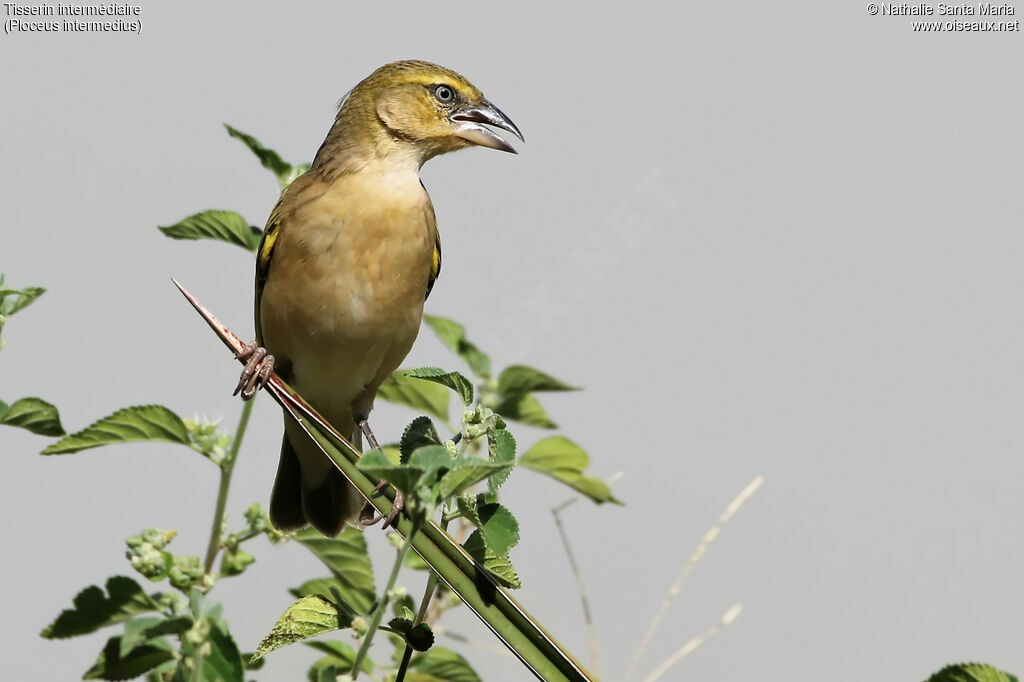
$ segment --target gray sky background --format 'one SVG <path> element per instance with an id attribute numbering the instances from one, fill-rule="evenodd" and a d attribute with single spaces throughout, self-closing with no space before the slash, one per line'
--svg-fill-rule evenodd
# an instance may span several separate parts
<path id="1" fill-rule="evenodd" d="M 638 670 L 641 677 L 739 601 L 740 618 L 664 679 L 922 679 L 948 661 L 978 659 L 1024 674 L 1019 615 L 1024 608 L 1024 501 L 1021 496 L 1024 380 L 1024 238 L 1021 234 L 1021 33 L 914 33 L 907 17 L 869 16 L 863 3 L 621 3 L 570 9 L 556 3 L 524 3 L 506 11 L 480 3 L 357 4 L 183 1 L 145 4 L 142 35 L 0 35 L 3 223 L 1 268 L 12 285 L 46 285 L 48 294 L 5 326 L 0 398 L 38 395 L 57 404 L 69 431 L 131 404 L 162 403 L 185 415 L 222 416 L 232 429 L 241 405 L 229 396 L 239 369 L 169 283 L 177 276 L 243 337 L 251 334 L 252 262 L 235 246 L 168 241 L 155 228 L 209 207 L 236 210 L 261 226 L 276 198 L 275 180 L 220 125 L 230 121 L 296 162 L 310 160 L 330 125 L 336 100 L 374 67 L 399 58 L 428 58 L 465 74 L 518 123 L 528 140 L 518 157 L 477 149 L 432 161 L 424 170 L 444 241 L 444 270 L 426 309 L 461 320 L 499 366 L 528 362 L 587 390 L 544 399 L 563 432 L 589 449 L 594 475 L 626 474 L 614 487 L 627 508 L 575 505 L 565 516 L 595 609 L 605 680 L 619 680 L 643 630 L 696 543 L 736 493 L 758 473 L 767 480 L 695 569 Z M 177 528 L 176 553 L 203 553 L 218 480 L 213 466 L 179 447 L 121 446 L 50 459 L 36 455 L 48 440 L 5 428 L 0 480 L 5 616 L 0 622 L 6 679 L 77 679 L 91 664 L 104 636 L 49 643 L 36 635 L 81 588 L 130 571 L 122 539 L 149 526 Z M 526 584 L 517 597 L 573 651 L 587 657 L 580 606 L 548 509 L 569 496 L 558 484 L 521 470 L 505 490 L 524 537 L 512 556 Z M 252 649 L 290 601 L 286 588 L 321 572 L 300 548 L 261 544 L 250 572 L 215 589 L 242 648 Z M 282 425 L 276 404 L 260 399 L 228 505 L 234 524 L 252 501 L 268 501 Z M 271 655 L 258 680 L 299 679 L 315 654 L 298 647 Z M 516 663 L 485 650 L 458 646 L 489 681 L 527 679 Z M 406 366 L 458 364 L 427 331 Z M 385 404 L 375 414 L 376 431 L 390 441 L 412 414 Z M 447 626 L 475 639 L 491 640 L 481 624 L 464 615 Z M 380 533 L 369 532 L 379 568 L 391 553 Z M 523 450 L 543 433 L 516 426 Z M 419 595 L 423 576 L 404 580 Z"/>

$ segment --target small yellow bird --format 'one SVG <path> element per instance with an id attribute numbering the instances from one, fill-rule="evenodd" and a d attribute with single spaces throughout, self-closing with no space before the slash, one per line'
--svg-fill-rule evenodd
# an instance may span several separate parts
<path id="1" fill-rule="evenodd" d="M 423 61 L 401 61 L 382 66 L 355 87 L 342 102 L 336 119 L 308 171 L 288 186 L 271 213 L 258 249 L 255 282 L 255 340 L 243 355 L 248 360 L 236 391 L 248 400 L 275 370 L 341 433 L 361 448 L 361 433 L 377 448 L 367 421 L 379 385 L 398 367 L 413 345 L 421 323 L 423 307 L 441 268 L 441 251 L 433 207 L 418 174 L 424 162 L 440 154 L 475 145 L 516 153 L 512 146 L 486 126 L 503 129 L 523 139 L 516 125 L 464 77 L 446 68 Z M 362 507 L 362 497 L 292 419 L 285 415 L 285 432 L 270 507 L 272 524 L 285 532 L 311 525 L 326 535 L 335 537 Z"/>

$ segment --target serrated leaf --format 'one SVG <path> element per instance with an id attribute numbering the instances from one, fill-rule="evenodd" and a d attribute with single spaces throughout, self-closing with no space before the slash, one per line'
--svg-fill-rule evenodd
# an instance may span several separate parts
<path id="1" fill-rule="evenodd" d="M 157 605 L 132 578 L 116 576 L 109 579 L 106 584 L 107 594 L 97 586 L 90 586 L 78 594 L 73 601 L 74 608 L 63 611 L 55 620 L 40 633 L 42 637 L 49 639 L 66 638 L 90 633 L 107 626 L 122 622 L 136 615 L 157 610 Z"/>
<path id="2" fill-rule="evenodd" d="M 435 383 L 448 387 L 459 395 L 466 406 L 472 404 L 474 393 L 474 386 L 465 376 L 458 372 L 445 370 L 435 367 L 426 367 L 409 370 L 401 370 L 405 376 Z"/>
<path id="3" fill-rule="evenodd" d="M 507 469 L 500 470 L 489 476 L 488 481 L 489 490 L 492 494 L 496 494 L 499 488 L 507 479 L 515 464 L 516 442 L 511 433 L 504 429 L 497 429 L 488 433 L 488 451 L 490 461 L 500 464 L 509 465 Z"/>
<path id="4" fill-rule="evenodd" d="M 397 633 L 404 635 L 412 629 L 413 625 L 413 620 L 402 617 L 391 618 L 387 626 Z"/>
<path id="5" fill-rule="evenodd" d="M 292 537 L 318 557 L 331 572 L 338 583 L 337 588 L 342 599 L 356 611 L 365 612 L 376 598 L 373 572 L 364 534 L 353 528 L 348 528 L 335 538 L 328 538 L 311 529 L 306 529 L 296 532 Z M 328 597 L 332 596 L 329 591 L 323 595 Z"/>
<path id="6" fill-rule="evenodd" d="M 65 432 L 61 424 L 57 407 L 39 398 L 30 397 L 19 399 L 9 406 L 0 400 L 0 424 L 19 427 L 39 435 L 56 437 L 64 435 Z"/>
<path id="7" fill-rule="evenodd" d="M 1018 682 L 1018 678 L 1008 673 L 999 670 L 990 665 L 977 663 L 959 663 L 947 666 L 930 677 L 926 682 Z"/>
<path id="8" fill-rule="evenodd" d="M 385 480 L 391 484 L 405 495 L 411 496 L 422 476 L 424 471 L 412 463 L 405 465 L 395 465 L 382 453 L 375 450 L 371 450 L 363 455 L 357 466 L 363 472 L 372 477 Z"/>
<path id="9" fill-rule="evenodd" d="M 282 189 L 286 187 L 296 178 L 310 168 L 308 163 L 296 166 L 284 161 L 277 152 L 266 147 L 255 138 L 225 123 L 224 125 L 229 135 L 239 140 L 244 144 L 257 156 L 264 168 L 270 170 L 277 178 Z"/>
<path id="10" fill-rule="evenodd" d="M 498 379 L 498 392 L 503 396 L 513 396 L 532 392 L 551 391 L 571 391 L 579 389 L 534 368 L 523 365 L 512 365 L 502 371 Z"/>
<path id="11" fill-rule="evenodd" d="M 427 652 L 416 658 L 411 666 L 415 672 L 448 682 L 482 682 L 482 680 L 463 657 L 450 649 L 443 647 L 433 647 Z"/>
<path id="12" fill-rule="evenodd" d="M 404 405 L 438 418 L 447 424 L 449 411 L 450 395 L 444 386 L 411 378 L 405 375 L 403 370 L 395 371 L 383 382 L 378 390 L 377 397 L 393 403 Z"/>
<path id="13" fill-rule="evenodd" d="M 261 238 L 261 230 L 257 227 L 249 225 L 243 216 L 233 211 L 217 210 L 207 210 L 187 217 L 172 225 L 157 227 L 167 236 L 174 239 L 189 240 L 212 239 L 226 242 L 254 252 L 258 246 Z"/>
<path id="14" fill-rule="evenodd" d="M 407 631 L 405 637 L 406 641 L 413 650 L 419 652 L 425 652 L 433 646 L 435 639 L 434 633 L 428 624 L 424 622 L 414 625 L 411 629 Z"/>
<path id="15" fill-rule="evenodd" d="M 486 546 L 479 529 L 476 529 L 467 539 L 463 546 L 474 560 L 485 568 L 495 579 L 502 586 L 513 589 L 521 588 L 521 582 L 511 563 L 507 557 L 499 557 Z"/>
<path id="16" fill-rule="evenodd" d="M 552 429 L 557 428 L 557 424 L 553 422 L 537 398 L 531 394 L 516 395 L 503 399 L 494 411 L 503 417 L 517 422 L 536 427 Z"/>
<path id="17" fill-rule="evenodd" d="M 461 457 L 453 460 L 448 472 L 443 475 L 438 486 L 438 497 L 443 500 L 455 495 L 460 495 L 477 483 L 505 469 L 511 468 L 511 464 L 501 464 L 471 457 Z"/>
<path id="18" fill-rule="evenodd" d="M 581 447 L 568 439 L 560 436 L 555 436 L 540 440 L 519 459 L 519 464 L 552 477 L 568 485 L 575 490 L 598 503 L 610 502 L 622 504 L 619 500 L 615 499 L 607 485 L 599 479 L 585 476 L 584 472 L 590 463 L 589 456 Z"/>
<path id="19" fill-rule="evenodd" d="M 192 620 L 187 617 L 166 618 L 159 616 L 133 618 L 124 623 L 124 630 L 120 639 L 120 649 L 119 654 L 122 658 L 126 656 L 135 648 L 147 642 L 152 639 L 166 635 L 178 635 L 188 630 L 193 624 Z"/>
<path id="20" fill-rule="evenodd" d="M 491 368 L 491 361 L 488 355 L 467 339 L 465 329 L 462 325 L 450 319 L 438 316 L 424 315 L 423 320 L 435 333 L 442 343 L 466 362 L 474 373 L 481 377 L 486 378 L 490 376 Z"/>
<path id="21" fill-rule="evenodd" d="M 406 463 L 414 450 L 420 447 L 428 445 L 442 445 L 442 442 L 432 421 L 427 416 L 420 416 L 413 420 L 404 431 L 400 442 L 401 462 Z"/>
<path id="22" fill-rule="evenodd" d="M 355 649 L 346 643 L 338 641 L 312 641 L 302 643 L 327 655 L 322 658 L 318 659 L 309 670 L 308 678 L 313 682 L 317 682 L 320 678 L 321 671 L 332 665 L 335 676 L 351 672 L 357 656 Z M 361 670 L 367 673 L 372 673 L 374 669 L 374 663 L 368 657 L 363 660 Z M 330 679 L 334 682 L 334 678 Z"/>
<path id="23" fill-rule="evenodd" d="M 456 462 L 446 447 L 437 445 L 427 445 L 417 448 L 410 457 L 409 465 L 418 468 L 424 472 L 417 484 L 421 486 L 433 486 L 440 478 L 443 471 L 447 471 L 455 466 Z"/>
<path id="24" fill-rule="evenodd" d="M 507 508 L 497 503 L 484 503 L 481 496 L 474 501 L 468 500 L 464 497 L 457 498 L 457 502 L 460 512 L 480 531 L 482 540 L 489 550 L 497 557 L 507 557 L 511 548 L 518 544 L 520 538 L 518 522 Z"/>
<path id="25" fill-rule="evenodd" d="M 87 449 L 116 443 L 146 441 L 165 441 L 188 445 L 190 441 L 187 429 L 181 418 L 168 408 L 157 405 L 147 405 L 125 408 L 92 424 L 79 432 L 72 434 L 49 446 L 42 451 L 43 455 L 72 453 Z"/>
<path id="26" fill-rule="evenodd" d="M 120 656 L 120 637 L 112 637 L 107 642 L 94 664 L 82 677 L 86 680 L 127 680 L 137 677 L 158 666 L 174 659 L 173 647 L 163 639 L 155 639 L 143 645 L 134 648 L 125 656 Z"/>
<path id="27" fill-rule="evenodd" d="M 345 617 L 339 617 L 338 607 L 318 594 L 299 598 L 289 606 L 270 632 L 260 643 L 251 661 L 257 660 L 272 651 L 287 645 L 327 632 L 347 627 L 352 623 Z"/>

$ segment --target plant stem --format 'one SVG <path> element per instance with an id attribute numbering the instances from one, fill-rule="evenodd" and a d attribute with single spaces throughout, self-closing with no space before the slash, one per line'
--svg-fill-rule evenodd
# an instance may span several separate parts
<path id="1" fill-rule="evenodd" d="M 425 621 L 430 602 L 439 582 L 439 578 L 435 572 L 430 570 L 426 588 L 417 614 L 414 621 L 414 626 L 419 624 Z M 395 682 L 404 682 L 406 672 L 413 653 L 412 647 L 407 642 L 403 653 L 403 657 L 401 661 L 396 675 Z M 446 530 L 450 520 L 444 519 L 442 522 L 442 529 Z"/>
<path id="2" fill-rule="evenodd" d="M 195 646 L 195 654 L 193 660 L 193 682 L 203 682 L 203 661 L 204 657 L 201 649 L 202 643 Z"/>
<path id="3" fill-rule="evenodd" d="M 402 658 L 395 678 L 395 682 L 404 682 L 406 673 L 412 656 L 412 647 L 407 643 L 406 643 Z"/>
<path id="4" fill-rule="evenodd" d="M 253 407 L 254 401 L 250 400 L 245 402 L 232 442 L 231 448 L 227 457 L 221 467 L 220 481 L 214 517 L 204 565 L 204 569 L 207 574 L 211 572 L 222 542 L 223 523 L 227 499 L 234 467 Z"/>
<path id="5" fill-rule="evenodd" d="M 419 528 L 419 524 L 415 523 L 404 541 L 396 556 L 389 578 L 382 595 L 375 610 L 361 645 L 352 666 L 352 680 L 356 679 L 367 656 L 374 634 L 379 627 L 384 613 L 387 609 L 390 594 L 394 587 L 405 559 L 412 547 L 412 540 Z"/>
<path id="6" fill-rule="evenodd" d="M 414 621 L 414 626 L 419 624 L 425 621 L 431 599 L 437 587 L 439 580 L 436 573 L 430 571 L 425 592 L 421 602 L 420 607 Z M 407 643 L 406 644 L 401 662 L 396 675 L 395 682 L 403 682 L 413 653 L 412 647 Z"/>

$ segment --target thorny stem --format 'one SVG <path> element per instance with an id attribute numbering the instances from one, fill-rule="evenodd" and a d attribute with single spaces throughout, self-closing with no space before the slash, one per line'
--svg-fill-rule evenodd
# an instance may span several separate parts
<path id="1" fill-rule="evenodd" d="M 220 481 L 214 517 L 204 565 L 205 573 L 210 574 L 222 543 L 223 523 L 228 494 L 234 467 L 253 407 L 254 401 L 250 400 L 245 402 L 240 417 L 232 442 L 231 449 L 221 468 Z"/>
<path id="2" fill-rule="evenodd" d="M 399 573 L 404 563 L 405 559 L 412 547 L 412 540 L 420 526 L 414 522 L 412 529 L 404 541 L 396 556 L 389 578 L 382 595 L 374 612 L 366 633 L 352 666 L 352 680 L 356 679 L 366 658 L 375 633 L 379 628 L 384 613 L 387 609 L 391 593 L 394 588 Z"/>

